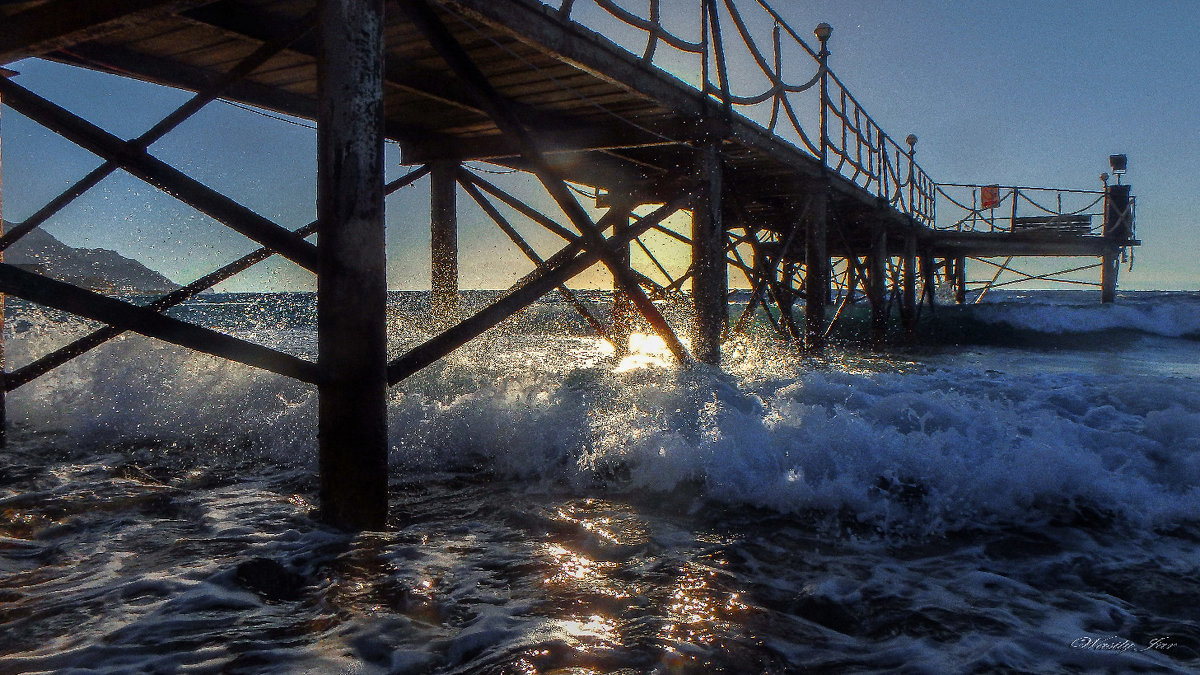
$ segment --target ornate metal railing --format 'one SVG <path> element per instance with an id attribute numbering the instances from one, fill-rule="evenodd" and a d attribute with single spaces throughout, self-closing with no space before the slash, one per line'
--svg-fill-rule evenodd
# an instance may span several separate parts
<path id="1" fill-rule="evenodd" d="M 814 32 L 821 46 L 815 51 L 785 19 L 764 0 L 747 3 L 760 13 L 756 24 L 771 24 L 769 58 L 734 0 L 698 0 L 699 39 L 684 38 L 665 27 L 660 0 L 648 0 L 644 16 L 610 0 L 542 0 L 557 9 L 562 20 L 577 20 L 581 9 L 596 10 L 646 35 L 641 60 L 654 65 L 663 45 L 699 60 L 699 71 L 683 78 L 719 102 L 727 113 L 735 111 L 819 159 L 829 169 L 883 199 L 921 224 L 932 226 L 935 222 L 937 185 L 914 160 L 916 136 L 909 134 L 903 147 L 886 133 L 830 67 L 827 45 L 832 29 L 823 23 Z M 750 92 L 735 91 L 728 66 L 732 57 L 750 61 L 767 83 L 765 88 Z M 726 27 L 731 27 L 738 40 L 728 41 Z M 741 54 L 732 54 L 734 47 L 742 49 Z M 794 80 L 790 77 L 799 71 L 801 77 Z M 739 85 L 745 88 L 744 78 L 739 77 Z"/>
<path id="2" fill-rule="evenodd" d="M 935 187 L 941 208 L 938 221 L 934 225 L 937 229 L 964 232 L 1032 233 L 1085 236 L 1103 234 L 1106 203 L 1104 190 L 1085 190 L 973 184 L 943 183 Z"/>

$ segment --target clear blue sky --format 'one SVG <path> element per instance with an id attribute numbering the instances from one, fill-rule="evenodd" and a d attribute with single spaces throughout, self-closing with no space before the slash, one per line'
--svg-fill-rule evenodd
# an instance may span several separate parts
<path id="1" fill-rule="evenodd" d="M 1123 273 L 1121 287 L 1200 289 L 1200 220 L 1192 206 L 1200 177 L 1200 52 L 1194 38 L 1200 26 L 1200 2 L 1042 2 L 895 2 L 775 0 L 780 12 L 807 38 L 820 20 L 833 25 L 831 66 L 883 128 L 896 138 L 918 134 L 918 160 L 935 180 L 1094 188 L 1111 152 L 1129 154 L 1127 178 L 1139 200 L 1139 234 L 1144 241 L 1133 272 Z M 151 149 L 154 154 L 282 224 L 296 228 L 314 218 L 314 135 L 311 131 L 216 102 Z M 139 259 L 179 281 L 187 281 L 256 246 L 127 175 L 116 174 L 54 219 L 46 229 L 71 245 L 110 248 Z M 185 93 L 40 61 L 28 60 L 9 65 L 22 73 L 17 82 L 124 137 L 136 136 L 188 97 Z M 21 220 L 100 161 L 7 109 L 3 110 L 3 189 L 6 220 Z M 423 181 L 388 201 L 389 283 L 394 288 L 428 288 L 428 191 Z M 525 271 L 524 259 L 474 209 L 462 203 L 462 285 L 501 288 Z M 311 276 L 286 262 L 266 263 L 224 287 L 231 290 L 312 288 Z M 770 30 L 749 0 L 738 0 L 765 46 Z M 663 13 L 694 16 L 695 0 L 666 0 Z M 400 175 L 399 152 L 389 145 L 389 175 Z M 529 232 L 546 255 L 553 251 L 554 239 Z M 644 0 L 620 0 L 624 7 L 645 14 Z M 594 17 L 586 0 L 578 0 L 581 20 Z M 692 34 L 691 19 L 678 20 L 678 33 Z M 588 278 L 602 284 L 602 273 Z"/>

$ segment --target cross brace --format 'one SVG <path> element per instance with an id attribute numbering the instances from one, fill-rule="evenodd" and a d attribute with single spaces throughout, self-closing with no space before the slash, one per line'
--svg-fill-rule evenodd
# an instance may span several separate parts
<path id="1" fill-rule="evenodd" d="M 310 271 L 316 271 L 317 254 L 315 246 L 276 224 L 157 159 L 136 144 L 127 142 L 4 78 L 0 78 L 0 93 L 7 105 L 71 141 L 115 163 L 130 173 L 263 245 L 271 248 Z"/>

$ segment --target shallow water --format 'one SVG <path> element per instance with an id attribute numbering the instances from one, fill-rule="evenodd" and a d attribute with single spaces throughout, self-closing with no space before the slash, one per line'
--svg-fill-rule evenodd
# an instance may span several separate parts
<path id="1" fill-rule="evenodd" d="M 552 304 L 402 384 L 391 393 L 392 530 L 349 537 L 322 527 L 313 517 L 314 395 L 305 387 L 129 337 L 13 394 L 14 439 L 0 475 L 0 672 L 72 671 L 532 673 L 673 672 L 1190 672 L 1200 668 L 1200 402 L 1199 353 L 1184 311 L 1162 314 L 1158 297 L 1127 297 L 1122 320 L 1065 296 L 1002 296 L 960 318 L 987 337 L 876 356 L 840 347 L 821 360 L 800 360 L 766 337 L 730 345 L 724 370 L 675 371 L 649 343 L 639 358 L 621 363 Z M 184 310 L 223 328 L 303 354 L 312 347 L 304 299 L 211 297 Z M 18 364 L 84 327 L 20 307 L 9 348 Z M 420 309 L 400 299 L 393 309 L 400 318 Z M 396 348 L 421 337 L 396 330 Z M 1194 294 L 1166 298 L 1196 308 Z M 1009 322 L 1037 314 L 1040 327 Z M 259 320 L 244 320 L 246 303 L 257 308 Z"/>

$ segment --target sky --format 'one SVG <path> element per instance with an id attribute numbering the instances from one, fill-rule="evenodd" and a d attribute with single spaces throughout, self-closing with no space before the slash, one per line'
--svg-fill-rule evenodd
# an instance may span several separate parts
<path id="1" fill-rule="evenodd" d="M 1200 221 L 1193 206 L 1200 174 L 1200 52 L 1194 37 L 1200 26 L 1200 1 L 1162 0 L 1141 3 L 1013 0 L 1003 2 L 774 0 L 779 13 L 811 44 L 811 28 L 823 21 L 832 25 L 830 66 L 883 129 L 894 138 L 917 134 L 917 160 L 935 181 L 1035 185 L 1098 189 L 1110 153 L 1129 155 L 1128 181 L 1138 199 L 1138 234 L 1142 241 L 1132 271 L 1122 270 L 1122 289 L 1200 289 Z M 218 101 L 150 148 L 154 155 L 288 228 L 298 227 L 315 218 L 315 135 L 309 122 L 271 118 Z M 115 249 L 183 283 L 255 248 L 255 244 L 120 171 L 56 216 L 45 228 L 69 245 Z M 188 98 L 188 93 L 28 58 L 7 66 L 22 73 L 14 81 L 124 138 L 137 136 Z M 4 219 L 19 222 L 101 161 L 5 107 L 0 113 Z M 428 182 L 423 180 L 388 199 L 388 286 L 400 289 L 429 288 Z M 460 277 L 463 288 L 503 288 L 527 272 L 530 264 L 464 195 L 460 195 Z M 221 286 L 221 290 L 311 290 L 313 277 L 284 260 L 271 260 Z M 619 30 L 587 0 L 576 0 L 577 19 L 640 52 L 641 37 Z M 663 11 L 670 29 L 687 38 L 697 38 L 696 0 L 664 0 Z M 735 93 L 757 93 L 762 88 L 746 54 L 729 39 Z M 519 174 L 487 176 L 550 210 L 549 200 L 531 180 Z M 737 0 L 757 40 L 769 51 L 771 24 L 753 1 Z M 686 252 L 662 238 L 650 240 L 674 275 L 686 265 Z M 657 59 L 682 79 L 695 78 L 696 65 L 661 48 Z M 812 64 L 785 50 L 788 80 L 808 80 Z M 556 238 L 517 222 L 545 258 L 556 249 Z M 386 151 L 389 179 L 403 174 L 399 150 L 390 143 Z M 592 270 L 571 285 L 604 286 L 611 283 L 601 270 Z M 626 9 L 646 15 L 646 0 L 618 0 Z M 671 225 L 686 229 L 686 217 L 676 217 Z M 638 267 L 655 276 L 643 258 Z"/>

